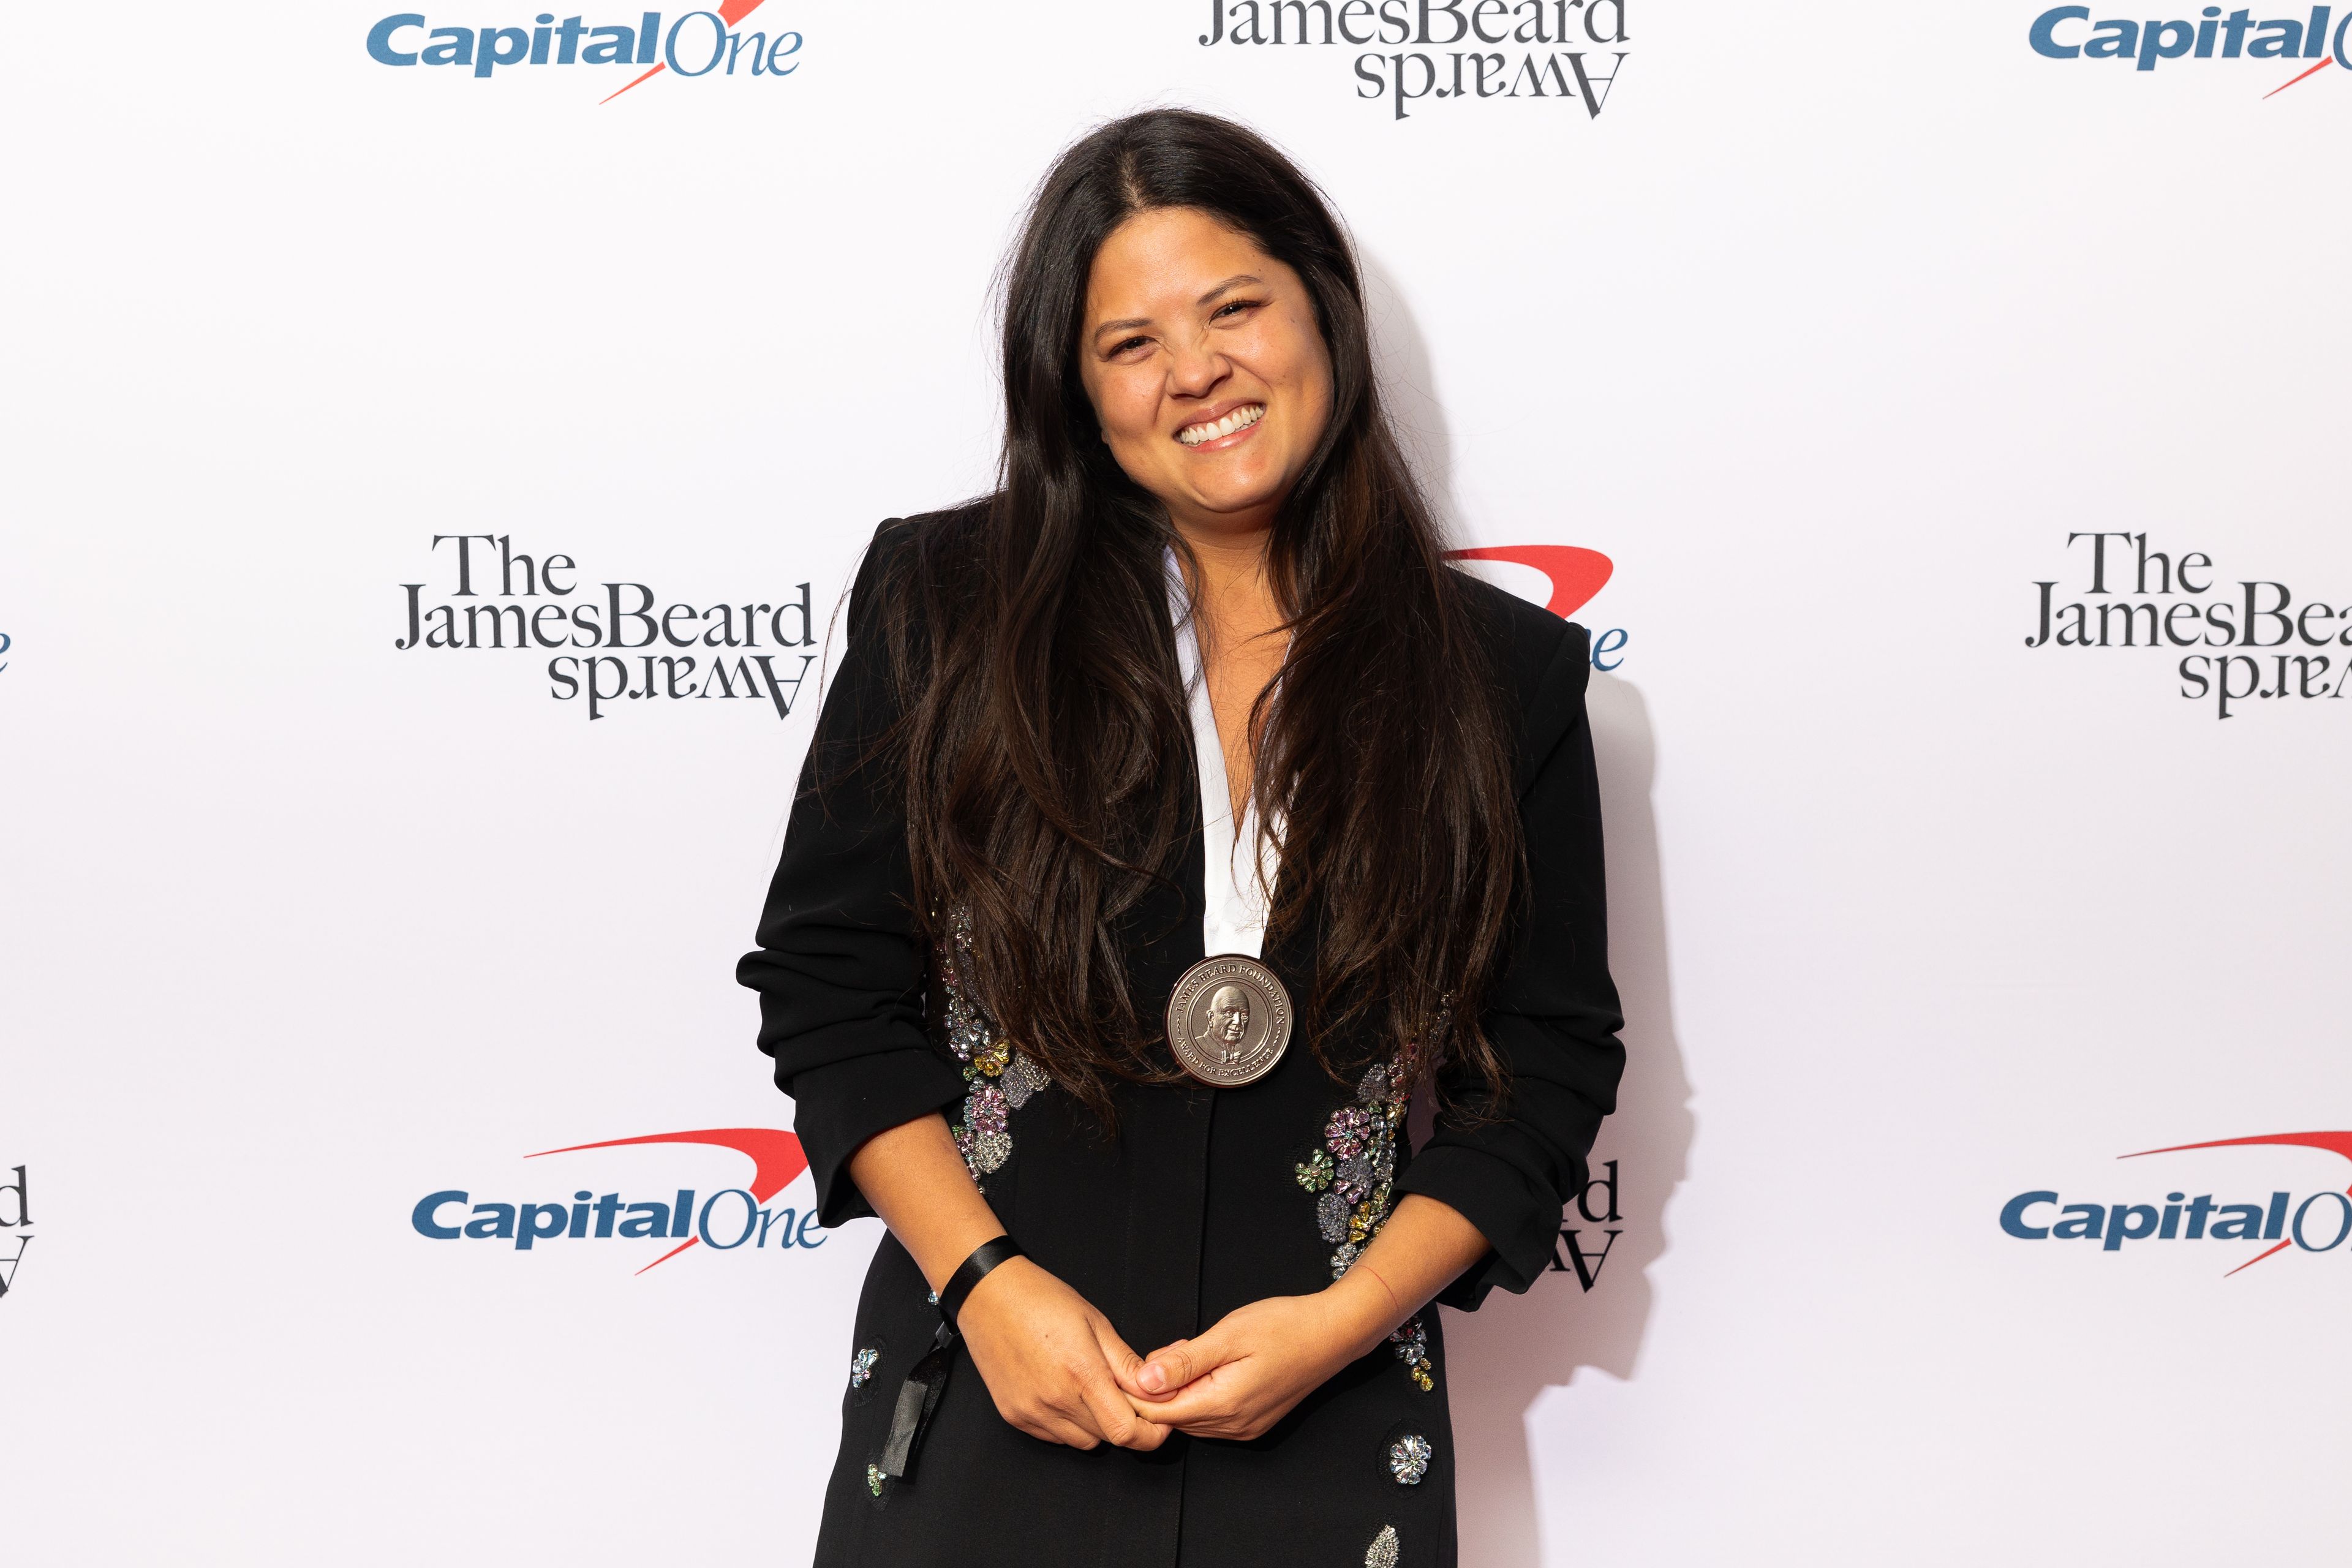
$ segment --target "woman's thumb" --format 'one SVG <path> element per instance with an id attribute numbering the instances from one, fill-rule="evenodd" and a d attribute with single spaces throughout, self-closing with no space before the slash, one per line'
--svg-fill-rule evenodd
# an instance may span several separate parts
<path id="1" fill-rule="evenodd" d="M 1194 1341 L 1180 1340 L 1156 1351 L 1145 1361 L 1138 1376 L 1139 1386 L 1144 1394 L 1156 1397 L 1163 1397 L 1192 1381 L 1201 1364 Z"/>
<path id="2" fill-rule="evenodd" d="M 1130 1395 L 1142 1392 L 1139 1377 L 1144 1361 L 1105 1319 L 1097 1315 L 1093 1323 L 1098 1346 L 1116 1383 Z"/>

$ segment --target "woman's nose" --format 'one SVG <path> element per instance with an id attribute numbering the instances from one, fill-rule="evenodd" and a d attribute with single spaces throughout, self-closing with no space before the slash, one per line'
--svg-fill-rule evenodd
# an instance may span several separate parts
<path id="1" fill-rule="evenodd" d="M 1171 387 L 1184 396 L 1203 396 L 1229 374 L 1229 366 L 1223 356 L 1202 344 L 1177 350 L 1173 355 L 1171 371 Z"/>

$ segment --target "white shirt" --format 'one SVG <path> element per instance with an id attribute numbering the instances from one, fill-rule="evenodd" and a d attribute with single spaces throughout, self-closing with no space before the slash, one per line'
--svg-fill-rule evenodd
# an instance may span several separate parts
<path id="1" fill-rule="evenodd" d="M 1204 956 L 1237 953 L 1254 959 L 1261 957 L 1267 915 L 1265 895 L 1278 872 L 1279 857 L 1269 836 L 1260 832 L 1255 804 L 1247 805 L 1237 832 L 1223 747 L 1207 684 L 1191 602 L 1173 551 L 1167 557 L 1170 605 L 1193 733 L 1204 835 Z M 1255 845 L 1262 870 L 1255 876 L 1239 858 L 1242 843 Z"/>

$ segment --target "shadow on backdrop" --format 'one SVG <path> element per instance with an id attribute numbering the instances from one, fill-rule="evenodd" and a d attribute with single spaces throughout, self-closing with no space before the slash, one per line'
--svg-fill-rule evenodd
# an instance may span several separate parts
<path id="1" fill-rule="evenodd" d="M 1606 832 L 1611 964 L 1624 1006 L 1629 1062 L 1617 1111 L 1604 1126 L 1595 1153 L 1596 1179 L 1616 1160 L 1615 1220 L 1608 1219 L 1609 1193 L 1588 1194 L 1596 1222 L 1570 1208 L 1567 1216 L 1593 1276 L 1590 1290 L 1565 1261 L 1522 1297 L 1496 1293 L 1477 1314 L 1444 1313 L 1460 1522 L 1460 1560 L 1477 1568 L 1538 1568 L 1543 1558 L 1535 1468 L 1525 1416 L 1547 1388 L 1570 1385 L 1580 1368 L 1593 1367 L 1621 1380 L 1633 1377 L 1653 1308 L 1649 1268 L 1665 1252 L 1664 1209 L 1685 1173 L 1696 1127 L 1688 1079 L 1674 1023 L 1657 833 L 1652 799 L 1657 748 L 1648 707 L 1639 689 L 1622 677 L 1595 671 L 1589 695 Z M 1393 419 L 1444 521 L 1460 538 L 1472 537 L 1454 490 L 1454 457 L 1426 345 L 1392 276 L 1371 257 L 1363 258 L 1381 377 Z M 1567 543 L 1602 549 L 1607 542 L 1577 520 L 1544 517 L 1479 528 L 1480 542 Z"/>

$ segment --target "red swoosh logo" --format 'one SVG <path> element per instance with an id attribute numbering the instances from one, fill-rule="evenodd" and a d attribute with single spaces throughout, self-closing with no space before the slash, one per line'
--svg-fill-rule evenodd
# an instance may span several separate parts
<path id="1" fill-rule="evenodd" d="M 1503 561 L 1529 567 L 1542 574 L 1551 584 L 1551 595 L 1544 607 L 1565 619 L 1591 599 L 1611 578 L 1614 567 L 1609 557 L 1594 550 L 1561 545 L 1507 545 L 1460 550 L 1446 552 L 1449 559 Z"/>
<path id="2" fill-rule="evenodd" d="M 763 1204 L 809 1168 L 805 1152 L 795 1134 L 785 1130 L 739 1128 L 684 1131 L 604 1141 L 544 1151 L 525 1157 L 530 1158 L 572 1152 L 647 1144 L 705 1144 L 732 1149 L 751 1158 L 755 1168 L 747 1188 L 756 1204 Z M 636 1271 L 639 1275 L 697 1244 L 699 1237 L 690 1237 L 679 1246 Z"/>
<path id="3" fill-rule="evenodd" d="M 763 0 L 727 0 L 717 12 L 728 30 L 731 30 L 740 21 L 761 5 Z M 665 63 L 656 63 L 650 69 L 599 102 L 607 103 L 665 69 Z"/>
<path id="4" fill-rule="evenodd" d="M 2275 96 L 2334 63 L 2333 56 L 2323 58 L 2315 65 L 2306 69 L 2280 87 L 2264 95 L 2264 99 Z"/>
<path id="5" fill-rule="evenodd" d="M 2166 1147 L 2121 1156 L 2126 1159 L 2160 1153 L 2238 1146 L 2284 1146 L 2311 1148 L 2334 1152 L 2352 1163 L 2352 1131 L 2314 1131 L 2252 1136 Z M 2284 1240 L 2224 1275 L 2224 1279 L 2293 1246 L 2292 1239 Z M 2347 1195 L 2352 1195 L 2352 1187 L 2347 1187 Z"/>

